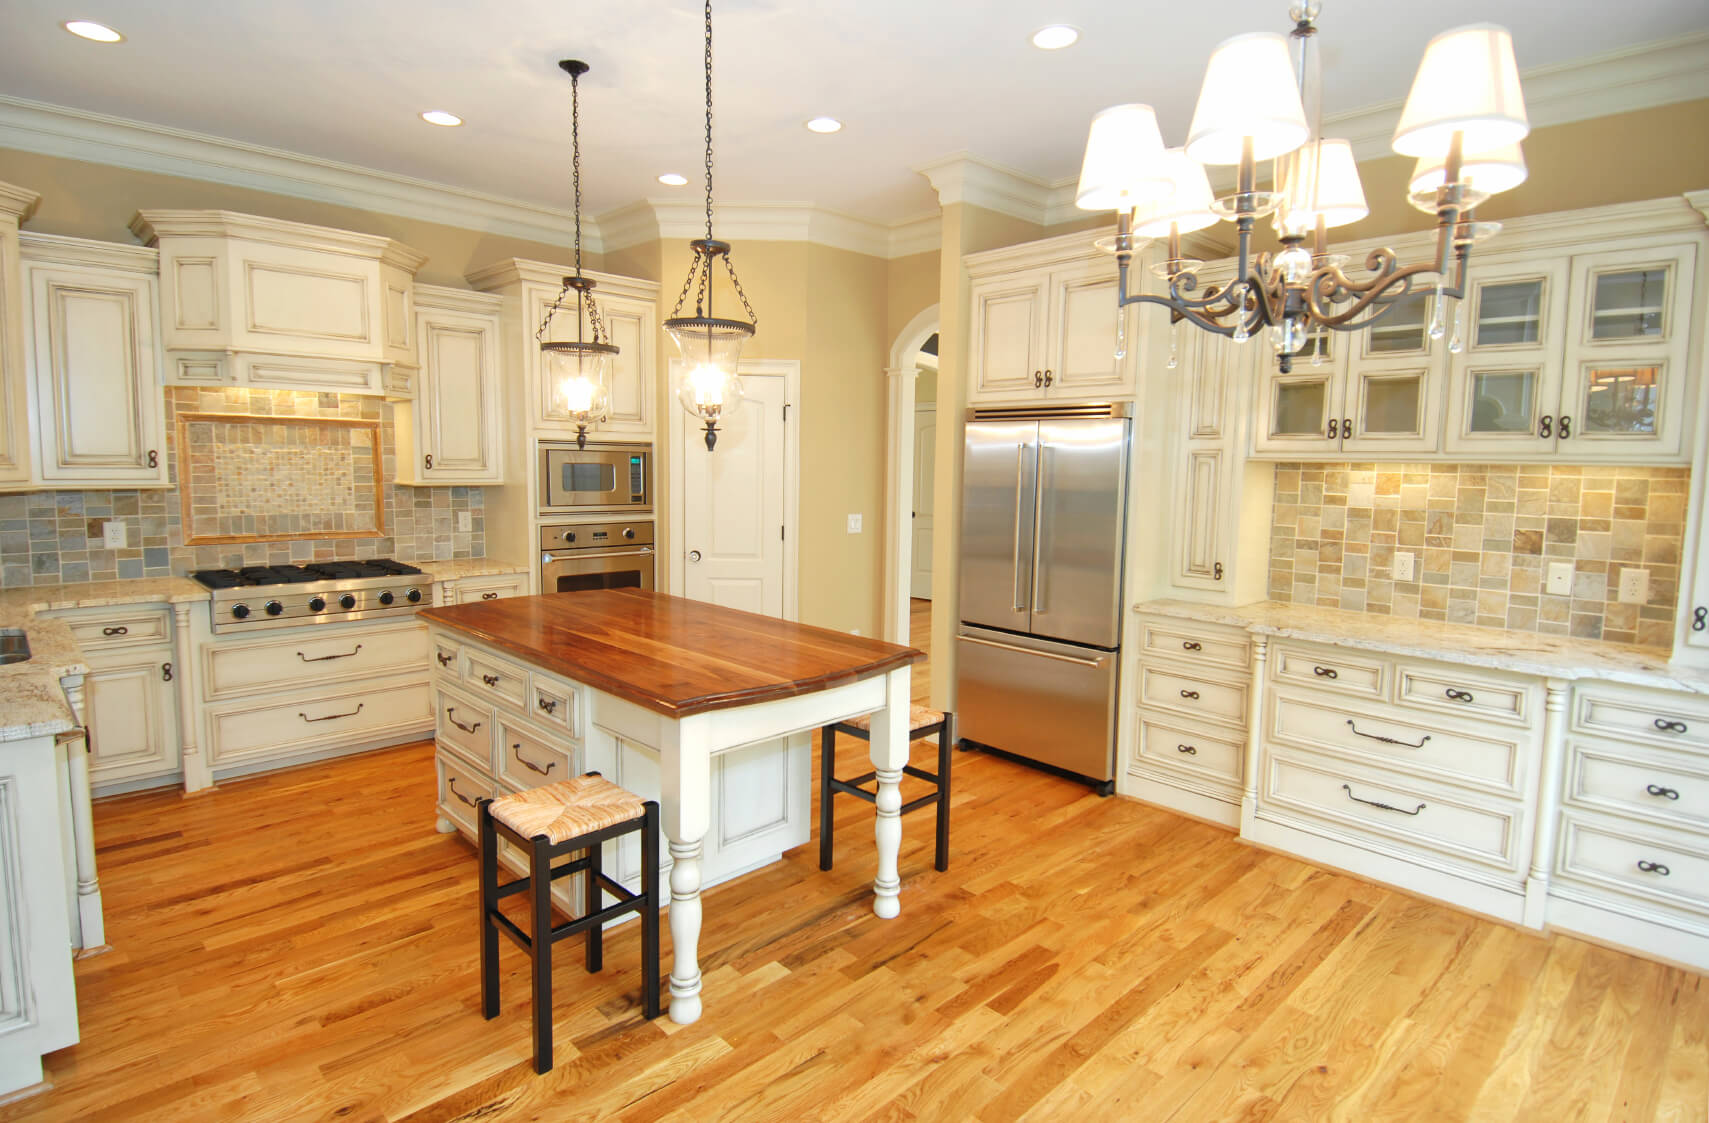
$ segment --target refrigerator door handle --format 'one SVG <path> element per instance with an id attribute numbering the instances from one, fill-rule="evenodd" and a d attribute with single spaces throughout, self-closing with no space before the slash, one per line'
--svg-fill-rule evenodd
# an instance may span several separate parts
<path id="1" fill-rule="evenodd" d="M 1094 668 L 1103 666 L 1110 657 L 1105 655 L 1090 659 L 1083 659 L 1035 649 L 1004 644 L 963 634 L 957 637 L 959 642 L 994 648 L 1000 650 L 1019 653 L 1046 659 Z"/>
<path id="2" fill-rule="evenodd" d="M 1047 454 L 1052 446 L 1041 440 L 1039 446 L 1035 488 L 1032 536 L 1031 583 L 1031 611 L 1036 614 L 1045 614 L 1040 580 L 1041 574 L 1040 554 L 1042 541 L 1042 526 L 1044 506 L 1043 498 L 1046 476 Z"/>
<path id="3" fill-rule="evenodd" d="M 1022 511 L 1026 444 L 1017 444 L 1014 524 L 1012 609 L 1017 612 L 1025 612 L 1027 607 L 1024 601 L 1025 587 L 1022 576 Z"/>

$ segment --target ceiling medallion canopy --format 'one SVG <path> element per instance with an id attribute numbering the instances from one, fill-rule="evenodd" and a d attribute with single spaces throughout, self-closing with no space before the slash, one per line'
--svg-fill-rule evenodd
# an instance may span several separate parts
<path id="1" fill-rule="evenodd" d="M 737 368 L 742 346 L 755 333 L 757 320 L 730 260 L 730 245 L 713 237 L 712 50 L 712 7 L 706 0 L 704 28 L 706 237 L 690 242 L 694 257 L 672 314 L 662 325 L 677 344 L 685 369 L 677 395 L 685 411 L 704 424 L 706 449 L 715 449 L 718 422 L 735 411 L 744 395 Z M 717 317 L 713 308 L 714 269 L 720 262 L 748 318 L 744 320 Z M 694 314 L 683 315 L 690 292 L 695 294 Z"/>
<path id="2" fill-rule="evenodd" d="M 1266 327 L 1283 373 L 1303 351 L 1323 362 L 1326 331 L 1355 331 L 1381 319 L 1407 295 L 1434 292 L 1430 339 L 1445 335 L 1445 301 L 1463 299 L 1470 247 L 1500 231 L 1499 223 L 1475 221 L 1472 211 L 1492 194 L 1518 185 L 1527 175 L 1518 145 L 1529 129 L 1509 32 L 1487 23 L 1443 31 L 1428 43 L 1392 140 L 1395 152 L 1417 158 L 1407 197 L 1414 206 L 1438 217 L 1434 258 L 1402 267 L 1390 248 L 1374 249 L 1353 276 L 1343 270 L 1348 258 L 1328 253 L 1326 229 L 1362 219 L 1368 212 L 1350 144 L 1321 136 L 1321 68 L 1315 41 L 1320 2 L 1298 0 L 1290 6 L 1291 35 L 1252 33 L 1225 40 L 1212 53 L 1185 146 L 1165 150 L 1151 106 L 1131 103 L 1102 110 L 1092 121 L 1076 201 L 1084 209 L 1117 211 L 1117 235 L 1098 244 L 1117 254 L 1120 304 L 1155 303 L 1171 310 L 1171 368 L 1176 365 L 1176 337 L 1181 321 L 1242 342 Z M 1223 220 L 1234 222 L 1238 239 L 1235 277 L 1200 289 L 1199 262 L 1182 256 L 1179 236 Z M 1167 294 L 1129 293 L 1129 269 L 1133 253 L 1153 237 L 1167 239 L 1167 257 L 1154 269 L 1167 285 Z M 1250 239 L 1256 220 L 1271 215 L 1283 249 L 1251 256 Z M 1236 166 L 1235 193 L 1215 198 L 1203 169 L 1206 164 Z M 1256 171 L 1259 160 L 1275 160 L 1270 191 L 1257 190 Z"/>
<path id="3" fill-rule="evenodd" d="M 576 445 L 585 449 L 588 426 L 603 423 L 609 415 L 611 361 L 620 349 L 609 342 L 593 291 L 597 283 L 582 275 L 581 194 L 581 162 L 579 146 L 579 78 L 590 70 L 587 63 L 567 58 L 557 64 L 572 77 L 572 147 L 575 215 L 575 274 L 563 278 L 562 287 L 535 334 L 541 350 L 544 377 L 556 387 L 561 406 L 577 426 Z M 576 316 L 575 340 L 552 340 L 549 331 L 554 316 L 561 312 Z"/>

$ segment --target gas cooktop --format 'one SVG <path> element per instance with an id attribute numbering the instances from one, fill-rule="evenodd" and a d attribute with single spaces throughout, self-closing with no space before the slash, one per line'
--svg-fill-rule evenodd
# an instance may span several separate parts
<path id="1" fill-rule="evenodd" d="M 294 625 L 320 624 L 386 617 L 413 612 L 431 601 L 432 584 L 417 567 L 389 559 L 338 561 L 299 565 L 254 566 L 197 571 L 190 575 L 211 590 L 212 629 L 216 632 Z"/>
<path id="2" fill-rule="evenodd" d="M 237 569 L 214 569 L 198 571 L 191 574 L 194 579 L 212 589 L 219 589 L 395 576 L 417 575 L 422 572 L 419 568 L 389 559 L 363 561 L 336 561 L 303 565 L 248 566 Z"/>

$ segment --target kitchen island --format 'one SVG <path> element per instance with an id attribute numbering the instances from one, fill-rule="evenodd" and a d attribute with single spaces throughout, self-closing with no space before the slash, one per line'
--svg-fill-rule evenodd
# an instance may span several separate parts
<path id="1" fill-rule="evenodd" d="M 670 855 L 671 1020 L 685 1025 L 701 1015 L 701 979 L 697 961 L 703 847 L 715 817 L 725 824 L 714 844 L 737 848 L 743 835 L 765 832 L 741 804 L 750 793 L 739 771 L 714 783 L 714 766 L 765 742 L 795 742 L 781 769 L 805 800 L 807 732 L 859 715 L 873 714 L 870 754 L 877 776 L 875 914 L 886 919 L 899 914 L 900 781 L 907 756 L 911 666 L 925 655 L 910 648 L 645 590 L 621 589 L 522 597 L 428 609 L 419 614 L 431 630 L 443 829 L 470 829 L 477 798 L 553 781 L 609 760 L 607 777 L 649 798 L 655 781 Z"/>

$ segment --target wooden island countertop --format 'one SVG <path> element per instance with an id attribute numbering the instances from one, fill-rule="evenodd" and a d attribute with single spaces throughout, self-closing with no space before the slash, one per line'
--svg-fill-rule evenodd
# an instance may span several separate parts
<path id="1" fill-rule="evenodd" d="M 918 649 L 647 590 L 617 589 L 518 597 L 424 609 L 418 617 L 515 655 L 528 662 L 672 718 L 809 693 L 884 673 L 925 659 Z"/>

